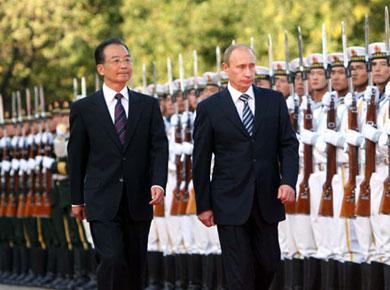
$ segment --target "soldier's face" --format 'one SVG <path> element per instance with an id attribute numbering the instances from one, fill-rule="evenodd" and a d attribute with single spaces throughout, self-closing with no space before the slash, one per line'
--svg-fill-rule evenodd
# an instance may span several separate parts
<path id="1" fill-rule="evenodd" d="M 255 85 L 258 87 L 270 89 L 271 88 L 271 84 L 269 80 L 265 79 L 258 79 L 255 81 Z"/>
<path id="2" fill-rule="evenodd" d="M 275 79 L 275 89 L 283 94 L 283 95 L 286 99 L 289 95 L 289 86 L 287 76 L 276 76 Z"/>
<path id="3" fill-rule="evenodd" d="M 367 84 L 368 80 L 368 75 L 366 67 L 366 64 L 362 62 L 351 62 L 351 66 L 350 64 L 351 69 L 351 73 L 353 85 L 355 87 L 359 87 L 364 85 Z"/>
<path id="4" fill-rule="evenodd" d="M 182 92 L 179 92 L 176 97 L 176 101 L 178 108 L 179 113 L 181 113 L 185 111 L 185 106 L 183 97 L 181 93 Z"/>
<path id="5" fill-rule="evenodd" d="M 303 82 L 302 75 L 301 73 L 297 73 L 295 74 L 294 85 L 295 91 L 298 96 L 303 96 L 304 94 L 304 86 Z"/>
<path id="6" fill-rule="evenodd" d="M 256 61 L 255 57 L 251 51 L 247 49 L 236 49 L 231 53 L 228 65 L 224 62 L 223 66 L 224 72 L 228 75 L 230 83 L 233 87 L 241 92 L 246 92 L 253 82 L 255 77 L 256 67 Z"/>
<path id="7" fill-rule="evenodd" d="M 372 71 L 373 83 L 377 85 L 386 85 L 389 80 L 390 76 L 390 67 L 389 67 L 386 59 L 375 59 L 373 60 L 372 61 Z"/>
<path id="8" fill-rule="evenodd" d="M 171 97 L 167 97 L 166 101 L 165 102 L 165 116 L 168 117 L 172 116 L 174 112 L 174 107 Z"/>
<path id="9" fill-rule="evenodd" d="M 203 91 L 201 93 L 199 97 L 199 101 L 203 100 L 212 95 L 218 92 L 218 87 L 213 85 L 207 85 Z"/>
<path id="10" fill-rule="evenodd" d="M 310 76 L 309 81 L 311 90 L 318 91 L 320 91 L 326 88 L 327 83 L 324 69 L 317 68 L 315 69 L 311 69 L 309 74 Z"/>
<path id="11" fill-rule="evenodd" d="M 194 110 L 195 109 L 196 109 L 197 104 L 197 100 L 195 92 L 195 90 L 191 90 L 188 94 L 187 96 L 188 96 L 189 105 L 190 109 Z"/>
<path id="12" fill-rule="evenodd" d="M 342 92 L 348 89 L 348 81 L 346 76 L 344 67 L 333 67 L 331 71 L 331 76 L 332 86 L 334 90 L 338 92 Z"/>
<path id="13" fill-rule="evenodd" d="M 123 45 L 112 44 L 107 46 L 104 50 L 104 64 L 97 64 L 97 69 L 100 75 L 102 75 L 107 86 L 114 88 L 119 87 L 124 87 L 131 77 L 132 73 L 132 62 L 129 54 L 127 50 Z"/>

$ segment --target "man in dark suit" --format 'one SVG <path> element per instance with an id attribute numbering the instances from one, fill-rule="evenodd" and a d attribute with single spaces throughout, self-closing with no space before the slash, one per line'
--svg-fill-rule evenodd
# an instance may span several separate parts
<path id="1" fill-rule="evenodd" d="M 147 239 L 154 206 L 162 200 L 167 178 L 168 144 L 158 102 L 151 97 L 129 90 L 126 85 L 132 74 L 132 62 L 127 46 L 117 39 L 111 39 L 101 43 L 95 50 L 95 57 L 98 73 L 104 77 L 104 87 L 90 96 L 75 102 L 72 106 L 70 114 L 70 137 L 68 147 L 69 170 L 71 187 L 72 213 L 79 219 L 87 218 L 90 223 L 92 235 L 99 262 L 97 272 L 99 290 L 143 290 L 144 274 L 146 263 Z"/>
<path id="2" fill-rule="evenodd" d="M 257 88 L 252 84 L 255 76 L 255 56 L 252 50 L 244 45 L 232 45 L 225 51 L 223 68 L 229 78 L 228 87 L 198 104 L 194 130 L 193 175 L 199 219 L 208 227 L 217 224 L 228 285 L 230 290 L 268 289 L 280 260 L 280 252 L 277 228 L 278 222 L 285 218 L 283 202 L 294 200 L 299 164 L 298 157 L 298 143 L 290 123 L 286 104 L 282 95 L 272 90 Z M 213 153 L 215 157 L 212 177 L 210 181 L 210 168 Z"/>

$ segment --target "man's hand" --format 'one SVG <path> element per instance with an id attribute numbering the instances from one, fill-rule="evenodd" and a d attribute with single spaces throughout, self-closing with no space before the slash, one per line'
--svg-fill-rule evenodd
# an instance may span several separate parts
<path id="1" fill-rule="evenodd" d="M 85 219 L 86 217 L 85 213 L 85 209 L 84 205 L 79 205 L 75 206 L 72 206 L 72 213 L 74 217 L 81 221 Z"/>
<path id="2" fill-rule="evenodd" d="M 215 225 L 214 221 L 214 217 L 213 212 L 212 210 L 208 210 L 203 212 L 198 215 L 198 218 L 205 226 L 210 227 Z"/>
<path id="3" fill-rule="evenodd" d="M 287 185 L 281 185 L 278 190 L 278 199 L 280 199 L 282 203 L 290 202 L 294 201 L 295 197 L 295 191 L 291 186 Z"/>
<path id="4" fill-rule="evenodd" d="M 159 186 L 152 186 L 151 189 L 151 201 L 148 203 L 151 205 L 155 205 L 159 204 L 162 200 L 164 196 L 164 190 Z"/>

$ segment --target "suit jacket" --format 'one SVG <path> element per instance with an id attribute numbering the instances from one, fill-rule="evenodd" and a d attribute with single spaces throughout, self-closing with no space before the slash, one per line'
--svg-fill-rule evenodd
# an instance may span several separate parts
<path id="1" fill-rule="evenodd" d="M 295 189 L 299 167 L 298 142 L 291 126 L 287 106 L 281 93 L 271 90 L 254 87 L 255 104 L 254 133 L 252 137 L 247 133 L 228 90 L 224 89 L 200 103 L 197 108 L 197 114 L 194 126 L 193 175 L 198 214 L 209 209 L 213 210 L 216 223 L 222 225 L 240 225 L 246 222 L 250 215 L 255 194 L 256 194 L 261 215 L 266 222 L 275 223 L 285 218 L 284 207 L 277 197 L 278 187 L 282 184 L 286 184 Z M 210 165 L 213 152 L 215 156 L 215 161 L 211 181 L 210 178 Z"/>
<path id="2" fill-rule="evenodd" d="M 129 104 L 127 138 L 124 146 L 121 145 L 103 95 L 103 91 L 99 90 L 93 94 L 72 104 L 70 115 L 70 137 L 68 145 L 68 157 L 72 204 L 85 204 L 88 221 L 96 220 L 107 221 L 113 219 L 118 210 L 124 188 L 126 189 L 129 210 L 133 220 L 147 221 L 152 219 L 153 209 L 149 204 L 151 197 L 149 188 L 153 185 L 159 185 L 165 189 L 167 178 L 168 145 L 162 117 L 160 111 L 158 101 L 151 97 L 129 90 Z"/>

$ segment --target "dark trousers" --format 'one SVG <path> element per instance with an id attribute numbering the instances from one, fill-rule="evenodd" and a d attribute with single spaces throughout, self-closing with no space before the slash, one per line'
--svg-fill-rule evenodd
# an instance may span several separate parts
<path id="1" fill-rule="evenodd" d="M 280 262 L 280 249 L 278 241 L 278 231 L 277 224 L 268 224 L 261 218 L 257 203 L 257 199 L 255 198 L 251 214 L 248 220 L 245 224 L 237 226 L 227 225 L 218 225 L 218 230 L 222 253 L 222 257 L 225 270 L 228 287 L 229 290 L 268 290 Z"/>
<path id="2" fill-rule="evenodd" d="M 128 209 L 128 204 L 126 194 L 124 189 L 119 210 L 115 218 L 111 221 L 95 221 L 91 222 L 91 231 L 98 259 L 97 276 L 99 290 L 141 290 L 144 286 L 147 255 L 147 242 L 150 225 L 150 221 L 135 221 L 132 219 Z"/>

